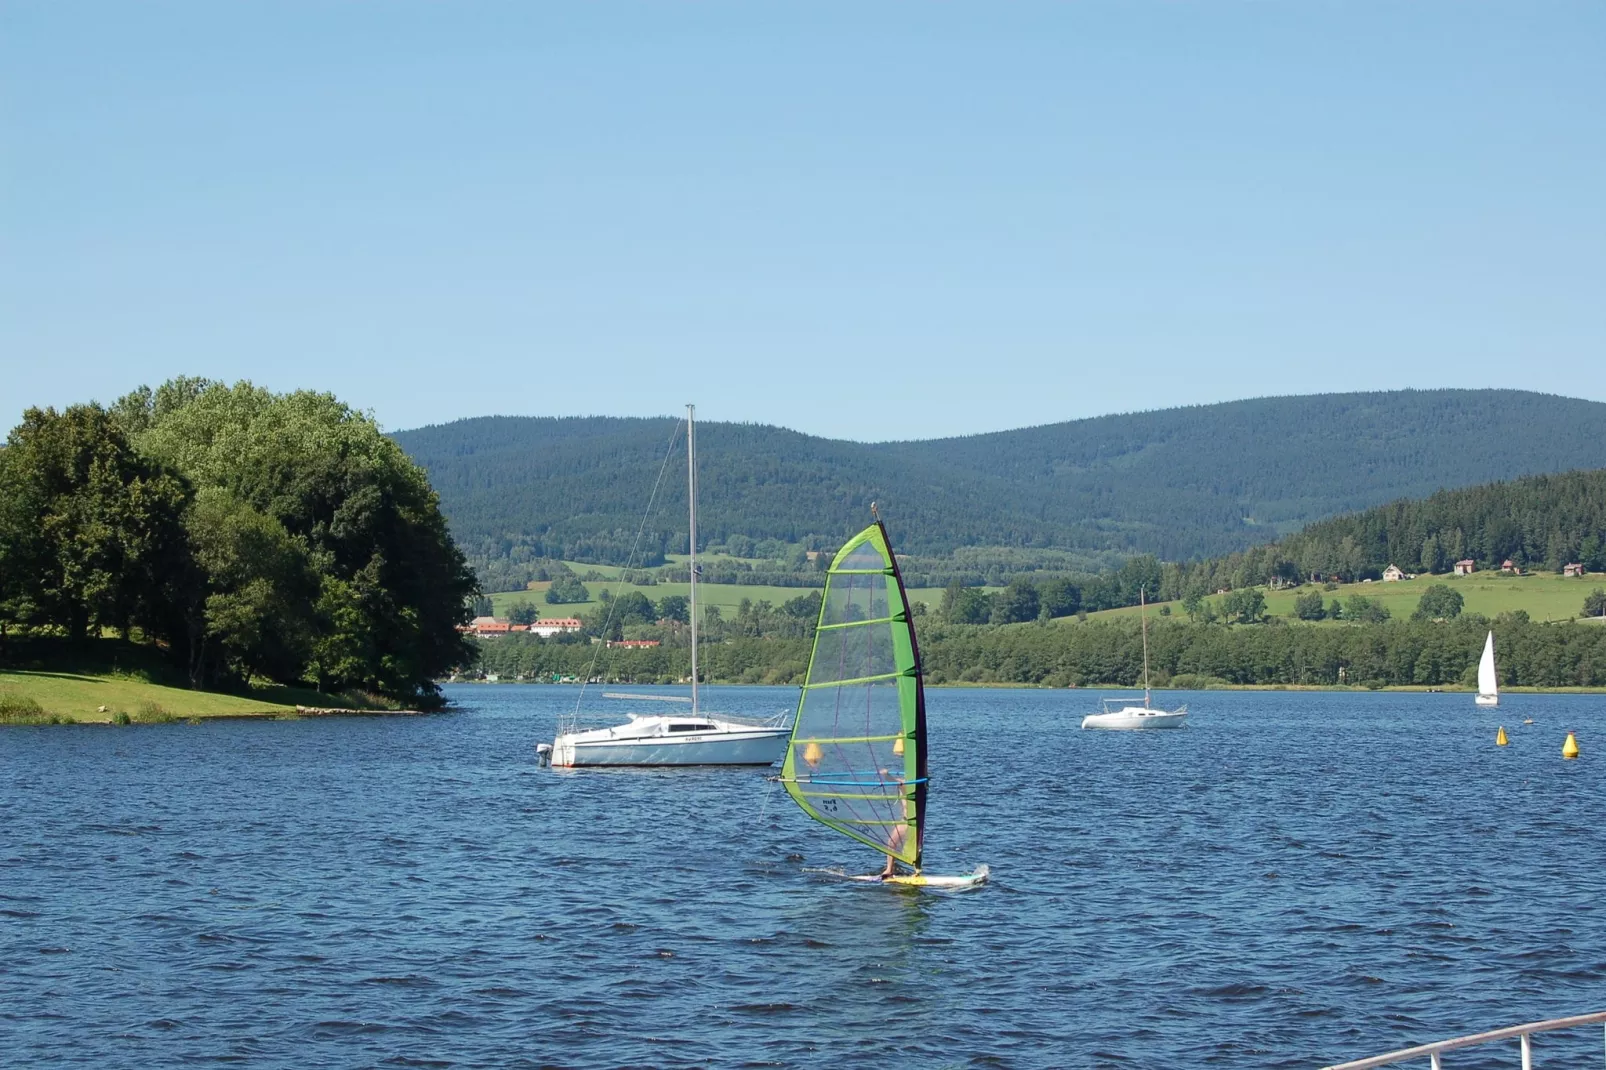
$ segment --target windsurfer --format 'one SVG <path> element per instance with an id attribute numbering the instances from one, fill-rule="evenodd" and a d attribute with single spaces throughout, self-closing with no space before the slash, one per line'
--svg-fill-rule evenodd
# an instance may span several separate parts
<path id="1" fill-rule="evenodd" d="M 906 838 L 906 826 L 898 825 L 891 829 L 888 839 L 889 849 L 894 852 L 901 850 Z M 896 876 L 896 859 L 894 855 L 889 853 L 887 859 L 886 864 L 880 875 L 881 880 L 886 880 Z"/>

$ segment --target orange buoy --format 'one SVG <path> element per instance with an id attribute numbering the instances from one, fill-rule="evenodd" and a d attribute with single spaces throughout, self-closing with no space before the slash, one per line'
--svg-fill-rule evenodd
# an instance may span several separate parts
<path id="1" fill-rule="evenodd" d="M 817 767 L 823 758 L 823 750 L 817 742 L 810 741 L 805 748 L 802 755 L 804 760 L 811 768 Z"/>
<path id="2" fill-rule="evenodd" d="M 1497 731 L 1496 744 L 1498 746 L 1504 746 L 1508 745 L 1508 740 L 1505 732 L 1503 726 L 1500 726 Z"/>
<path id="3" fill-rule="evenodd" d="M 1579 756 L 1580 750 L 1573 732 L 1569 731 L 1562 749 L 1562 756 L 1566 759 L 1575 759 Z"/>

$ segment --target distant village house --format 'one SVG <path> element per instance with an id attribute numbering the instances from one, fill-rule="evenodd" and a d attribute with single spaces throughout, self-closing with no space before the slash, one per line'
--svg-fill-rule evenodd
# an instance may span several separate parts
<path id="1" fill-rule="evenodd" d="M 1583 564 L 1579 563 L 1569 563 L 1564 566 L 1563 573 L 1564 577 L 1581 577 L 1587 574 Z"/>
<path id="2" fill-rule="evenodd" d="M 576 632 L 582 628 L 582 622 L 575 618 L 553 618 L 536 620 L 529 627 L 530 632 L 545 638 L 561 633 Z"/>
<path id="3" fill-rule="evenodd" d="M 1391 563 L 1383 572 L 1382 579 L 1386 582 L 1398 582 L 1405 579 L 1405 573 L 1401 569 Z"/>
<path id="4" fill-rule="evenodd" d="M 1454 568 L 1455 575 L 1472 575 L 1477 569 L 1476 562 L 1471 559 L 1463 559 L 1455 563 Z"/>
<path id="5" fill-rule="evenodd" d="M 1501 569 L 1502 573 L 1507 574 L 1520 574 L 1520 571 L 1511 559 L 1506 559 L 1502 562 Z"/>

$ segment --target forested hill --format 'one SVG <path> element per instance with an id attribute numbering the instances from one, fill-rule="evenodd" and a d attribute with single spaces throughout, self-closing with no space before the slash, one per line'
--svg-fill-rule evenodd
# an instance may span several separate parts
<path id="1" fill-rule="evenodd" d="M 1167 598 L 1282 580 L 1301 580 L 1314 575 L 1349 581 L 1380 577 L 1390 563 L 1407 572 L 1447 573 L 1462 559 L 1472 560 L 1479 569 L 1499 569 L 1507 559 L 1523 570 L 1561 571 L 1567 563 L 1580 563 L 1590 572 L 1606 572 L 1606 469 L 1543 475 L 1469 488 L 1442 491 L 1423 500 L 1404 500 L 1319 522 L 1278 542 L 1168 571 L 1162 590 Z"/>
<path id="2" fill-rule="evenodd" d="M 1055 547 L 1084 552 L 1092 562 L 1104 553 L 1149 552 L 1174 561 L 1225 553 L 1275 538 L 1318 519 L 1439 490 L 1568 469 L 1606 467 L 1606 404 L 1514 390 L 1438 390 L 1277 397 L 1095 418 L 1005 432 L 928 441 L 870 444 L 823 439 L 765 425 L 700 423 L 700 537 L 713 544 L 733 534 L 834 546 L 865 522 L 869 501 L 880 500 L 901 549 L 940 555 L 963 546 Z M 393 436 L 427 471 L 463 549 L 482 560 L 512 553 L 617 562 L 626 554 L 677 423 L 676 419 L 484 417 L 401 432 Z M 672 550 L 684 545 L 685 475 L 671 467 L 651 530 L 655 548 Z"/>

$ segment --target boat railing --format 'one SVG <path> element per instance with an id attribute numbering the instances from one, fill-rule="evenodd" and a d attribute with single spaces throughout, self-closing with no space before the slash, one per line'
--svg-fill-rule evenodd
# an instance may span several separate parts
<path id="1" fill-rule="evenodd" d="M 1442 1070 L 1441 1053 L 1515 1038 L 1519 1039 L 1520 1063 L 1522 1070 L 1532 1070 L 1532 1036 L 1541 1033 L 1606 1023 L 1606 1010 L 1591 1013 L 1517 1025 L 1402 1049 L 1366 1058 L 1330 1065 L 1322 1070 L 1363 1070 L 1427 1058 L 1432 1070 Z M 1606 1058 L 1606 1029 L 1603 1029 L 1603 1058 Z"/>

